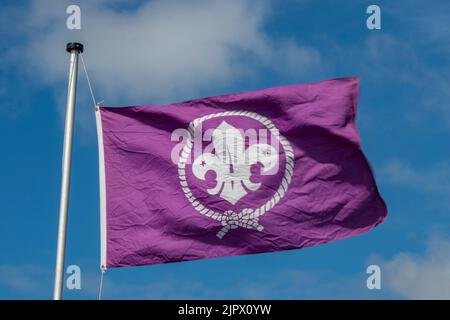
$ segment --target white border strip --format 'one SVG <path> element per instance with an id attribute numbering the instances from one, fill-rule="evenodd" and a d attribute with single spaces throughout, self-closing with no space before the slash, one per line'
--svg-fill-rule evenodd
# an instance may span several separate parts
<path id="1" fill-rule="evenodd" d="M 103 137 L 103 133 L 100 108 L 97 105 L 95 109 L 97 132 L 98 141 L 99 163 L 99 173 L 100 195 L 100 220 L 101 252 L 101 269 L 106 271 L 106 251 L 107 241 L 106 234 L 107 230 L 106 211 L 106 191 L 105 168 L 104 150 Z"/>

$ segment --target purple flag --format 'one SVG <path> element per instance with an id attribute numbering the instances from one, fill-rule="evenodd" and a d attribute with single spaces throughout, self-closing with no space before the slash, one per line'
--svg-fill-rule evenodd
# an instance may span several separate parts
<path id="1" fill-rule="evenodd" d="M 259 91 L 219 96 L 160 106 L 135 106 L 122 108 L 100 107 L 96 111 L 99 143 L 100 175 L 102 267 L 115 267 L 144 265 L 301 248 L 329 242 L 369 231 L 384 220 L 387 214 L 386 206 L 379 194 L 367 160 L 363 154 L 355 121 L 358 99 L 359 83 L 357 78 L 343 78 L 316 83 L 272 88 Z"/>

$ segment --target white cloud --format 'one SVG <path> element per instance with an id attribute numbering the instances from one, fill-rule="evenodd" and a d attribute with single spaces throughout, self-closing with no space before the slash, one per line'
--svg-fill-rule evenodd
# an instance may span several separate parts
<path id="1" fill-rule="evenodd" d="M 1 291 L 6 289 L 16 293 L 36 294 L 39 293 L 50 292 L 49 288 L 51 283 L 51 273 L 49 270 L 38 265 L 29 264 L 27 265 L 0 265 L 0 286 L 2 289 L 0 292 L 0 300 L 2 297 Z"/>
<path id="2" fill-rule="evenodd" d="M 103 298 L 106 299 L 220 299 L 225 297 L 224 292 L 219 288 L 212 287 L 205 283 L 199 281 L 163 279 L 156 281 L 139 283 L 139 284 L 121 281 L 115 281 L 107 278 L 113 274 L 107 276 L 104 283 Z"/>
<path id="3" fill-rule="evenodd" d="M 437 51 L 450 52 L 450 44 L 448 41 L 450 34 L 450 26 L 448 22 L 448 13 L 450 10 L 450 2 L 443 0 L 437 1 L 432 5 L 427 2 L 397 1 L 389 4 L 389 13 L 392 14 L 408 28 L 414 28 L 416 32 L 410 34 L 411 38 L 419 44 L 428 45 L 433 45 L 429 49 L 433 51 Z"/>
<path id="4" fill-rule="evenodd" d="M 273 274 L 257 274 L 255 277 L 240 283 L 237 287 L 240 295 L 239 298 L 248 299 L 350 299 L 368 299 L 373 298 L 365 287 L 365 279 L 366 275 L 364 273 L 338 276 L 331 270 L 310 270 L 292 269 L 276 270 L 276 276 Z"/>
<path id="5" fill-rule="evenodd" d="M 272 58 L 269 63 L 273 63 L 273 67 L 278 69 L 281 74 L 287 77 L 296 79 L 299 75 L 308 74 L 320 74 L 326 67 L 322 64 L 324 63 L 321 59 L 321 55 L 316 48 L 299 46 L 294 39 L 283 39 L 276 47 L 278 48 L 272 54 Z"/>
<path id="6" fill-rule="evenodd" d="M 416 189 L 422 192 L 448 196 L 450 193 L 450 165 L 443 163 L 437 164 L 433 166 L 425 168 L 421 170 L 414 168 L 409 164 L 399 159 L 393 159 L 384 166 L 381 172 L 385 179 L 392 184 L 405 186 Z"/>
<path id="7" fill-rule="evenodd" d="M 365 273 L 342 276 L 337 275 L 330 270 L 320 270 L 308 271 L 297 269 L 277 269 L 270 273 L 262 272 L 255 272 L 251 277 L 244 279 L 236 279 L 220 286 L 212 284 L 216 282 L 214 274 L 207 274 L 204 278 L 200 279 L 185 277 L 180 278 L 178 274 L 171 275 L 167 273 L 157 279 L 149 280 L 145 276 L 144 270 L 109 270 L 104 276 L 103 291 L 102 298 L 107 299 L 260 299 L 343 299 L 375 298 L 365 287 Z M 50 299 L 53 286 L 53 269 L 44 266 L 32 265 L 0 265 L 0 299 L 2 292 L 9 294 L 3 298 L 26 298 Z M 64 290 L 64 299 L 96 299 L 98 295 L 100 276 L 100 271 L 96 272 L 81 266 L 81 290 Z M 132 272 L 136 275 L 131 277 Z"/>
<path id="8" fill-rule="evenodd" d="M 76 40 L 86 44 L 85 56 L 94 86 L 100 99 L 106 99 L 107 103 L 146 103 L 190 98 L 207 88 L 217 89 L 258 75 L 260 66 L 281 70 L 303 72 L 320 63 L 320 55 L 315 49 L 303 46 L 294 41 L 273 41 L 264 29 L 268 14 L 269 2 L 233 1 L 150 1 L 129 10 L 118 10 L 117 6 L 105 1 L 81 1 L 82 31 L 68 31 L 65 26 L 65 8 L 71 1 L 41 1 L 34 0 L 25 12 L 26 28 L 20 28 L 26 30 L 26 41 L 24 46 L 12 48 L 17 54 L 15 60 L 23 65 L 37 81 L 52 85 L 65 82 L 67 74 L 67 55 L 64 50 L 65 42 Z M 113 4 L 126 5 L 125 1 L 116 0 Z"/>
<path id="9" fill-rule="evenodd" d="M 450 35 L 450 29 L 446 12 L 450 11 L 450 3 L 446 1 L 440 1 L 431 6 L 428 2 L 420 3 L 408 1 L 396 1 L 385 6 L 386 17 L 390 17 L 398 23 L 395 29 L 388 29 L 378 34 L 373 34 L 367 38 L 365 48 L 363 48 L 366 58 L 364 63 L 367 71 L 380 79 L 388 80 L 393 78 L 399 84 L 410 88 L 410 98 L 418 108 L 409 108 L 403 116 L 408 120 L 413 120 L 413 126 L 417 128 L 418 122 L 425 122 L 425 127 L 431 121 L 443 121 L 450 129 L 450 90 L 450 76 L 447 71 L 450 66 L 450 43 L 448 39 Z"/>
<path id="10" fill-rule="evenodd" d="M 348 276 L 337 276 L 330 272 L 317 270 L 311 271 L 306 271 L 295 269 L 278 269 L 271 273 L 255 272 L 249 279 L 237 279 L 221 287 L 213 286 L 209 283 L 214 276 L 208 274 L 203 280 L 163 278 L 152 282 L 131 283 L 118 279 L 113 271 L 106 274 L 103 295 L 104 299 L 231 299 L 333 299 L 343 299 L 372 298 L 371 293 L 365 288 L 365 280 L 366 276 L 364 273 Z"/>
<path id="11" fill-rule="evenodd" d="M 382 282 L 388 289 L 405 298 L 412 299 L 450 299 L 450 241 L 443 238 L 436 237 L 431 239 L 428 244 L 426 251 L 422 254 L 404 253 L 398 253 L 391 259 L 381 263 L 383 279 Z"/>

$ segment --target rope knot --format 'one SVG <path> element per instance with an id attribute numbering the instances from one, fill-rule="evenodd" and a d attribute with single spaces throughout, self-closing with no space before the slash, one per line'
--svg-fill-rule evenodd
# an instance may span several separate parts
<path id="1" fill-rule="evenodd" d="M 258 218 L 253 216 L 254 210 L 247 208 L 242 210 L 242 211 L 238 213 L 232 210 L 228 210 L 223 213 L 221 222 L 223 226 L 221 230 L 217 233 L 217 237 L 223 238 L 228 231 L 240 227 L 261 231 L 263 230 L 263 226 L 259 224 Z"/>

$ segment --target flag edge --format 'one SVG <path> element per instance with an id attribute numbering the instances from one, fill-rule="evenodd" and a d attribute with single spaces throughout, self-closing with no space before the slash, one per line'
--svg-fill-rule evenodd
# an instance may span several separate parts
<path id="1" fill-rule="evenodd" d="M 100 266 L 102 270 L 106 270 L 107 262 L 106 256 L 107 252 L 106 245 L 107 247 L 107 238 L 106 234 L 107 230 L 106 221 L 106 189 L 105 166 L 104 150 L 103 135 L 103 131 L 101 115 L 101 110 L 98 106 L 95 111 L 97 132 L 98 147 L 99 167 L 99 184 L 100 206 L 100 236 L 101 240 L 100 257 Z"/>

